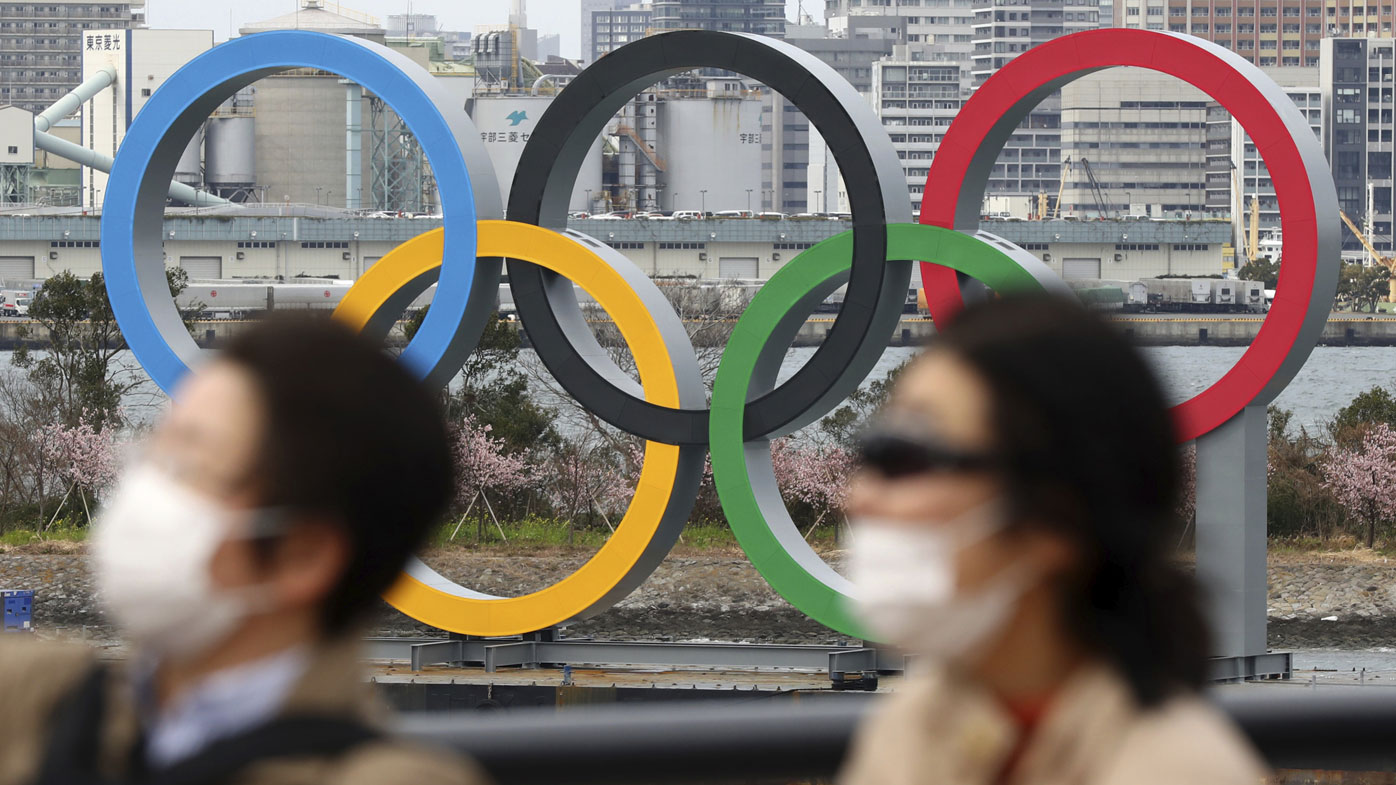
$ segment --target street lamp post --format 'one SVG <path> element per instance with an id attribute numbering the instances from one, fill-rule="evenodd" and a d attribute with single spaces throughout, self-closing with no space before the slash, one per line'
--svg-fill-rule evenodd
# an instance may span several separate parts
<path id="1" fill-rule="evenodd" d="M 700 189 L 700 209 L 706 218 L 706 197 L 707 189 Z"/>
<path id="2" fill-rule="evenodd" d="M 316 203 L 318 207 L 321 202 L 321 194 L 323 190 L 323 186 L 316 186 L 315 189 L 317 195 L 317 199 Z"/>
<path id="3" fill-rule="evenodd" d="M 822 190 L 815 190 L 816 200 L 816 212 L 823 212 L 822 203 Z"/>
<path id="4" fill-rule="evenodd" d="M 746 189 L 747 199 L 747 211 L 750 212 L 751 210 L 751 199 L 752 189 Z"/>
<path id="5" fill-rule="evenodd" d="M 592 189 L 584 189 L 586 196 L 586 201 L 584 209 L 585 212 L 590 213 L 592 209 Z"/>

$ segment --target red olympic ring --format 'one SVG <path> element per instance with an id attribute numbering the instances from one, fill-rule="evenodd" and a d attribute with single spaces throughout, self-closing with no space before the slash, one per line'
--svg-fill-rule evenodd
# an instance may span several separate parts
<path id="1" fill-rule="evenodd" d="M 1337 273 L 1337 198 L 1329 171 L 1307 122 L 1279 88 L 1256 67 L 1220 46 L 1193 37 L 1156 31 L 1116 28 L 1083 32 L 1058 38 L 1025 51 L 1000 69 L 975 92 L 948 129 L 931 166 L 923 193 L 920 223 L 971 231 L 978 227 L 980 205 L 991 166 L 1021 119 L 1045 96 L 1083 75 L 1109 67 L 1137 66 L 1180 78 L 1208 94 L 1235 117 L 1250 135 L 1267 166 L 1278 196 L 1284 242 L 1284 262 L 1274 303 L 1259 332 L 1241 359 L 1215 384 L 1172 409 L 1179 443 L 1190 441 L 1222 425 L 1248 405 L 1273 400 L 1307 359 L 1330 309 Z M 955 271 L 923 261 L 921 271 L 930 313 L 936 320 L 952 318 L 964 305 Z"/>

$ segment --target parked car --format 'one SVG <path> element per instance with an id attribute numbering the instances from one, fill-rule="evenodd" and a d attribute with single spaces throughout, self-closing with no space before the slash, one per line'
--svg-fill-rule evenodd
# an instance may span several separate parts
<path id="1" fill-rule="evenodd" d="M 677 220 L 701 220 L 704 216 L 700 211 L 688 210 L 682 210 L 680 211 L 675 211 L 672 215 L 673 218 Z"/>
<path id="2" fill-rule="evenodd" d="M 713 217 L 721 219 L 749 219 L 756 216 L 751 210 L 724 210 L 713 213 Z"/>

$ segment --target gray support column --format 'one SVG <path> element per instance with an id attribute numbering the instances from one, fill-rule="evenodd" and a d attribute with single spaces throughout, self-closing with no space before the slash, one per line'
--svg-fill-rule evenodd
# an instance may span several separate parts
<path id="1" fill-rule="evenodd" d="M 1267 417 L 1264 405 L 1249 405 L 1226 423 L 1197 440 L 1196 525 L 1197 574 L 1205 593 L 1205 605 L 1213 628 L 1213 655 L 1235 657 L 1266 653 L 1267 569 L 1266 549 Z"/>

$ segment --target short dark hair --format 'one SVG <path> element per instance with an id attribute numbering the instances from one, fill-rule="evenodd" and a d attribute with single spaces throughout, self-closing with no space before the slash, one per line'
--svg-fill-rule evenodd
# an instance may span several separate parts
<path id="1" fill-rule="evenodd" d="M 1061 588 L 1062 614 L 1079 641 L 1117 666 L 1142 706 L 1154 705 L 1177 690 L 1198 688 L 1205 680 L 1208 637 L 1194 581 L 1175 563 L 1177 521 L 1175 512 L 1180 473 L 1174 428 L 1160 387 L 1142 355 L 1113 327 L 1075 302 L 1056 297 L 1019 295 L 972 306 L 939 334 L 933 346 L 951 353 L 975 371 L 991 388 L 991 416 L 997 449 L 1005 460 L 1008 495 L 1019 521 L 1034 522 L 1066 536 L 1085 556 L 1079 570 Z"/>
<path id="2" fill-rule="evenodd" d="M 304 315 L 275 315 L 234 336 L 219 358 L 251 373 L 267 414 L 253 481 L 263 505 L 325 518 L 348 534 L 351 552 L 346 571 L 324 603 L 322 621 L 326 634 L 341 632 L 374 606 L 374 600 L 388 588 L 444 512 L 451 494 L 453 469 L 446 428 L 436 397 L 377 344 L 329 318 Z"/>

